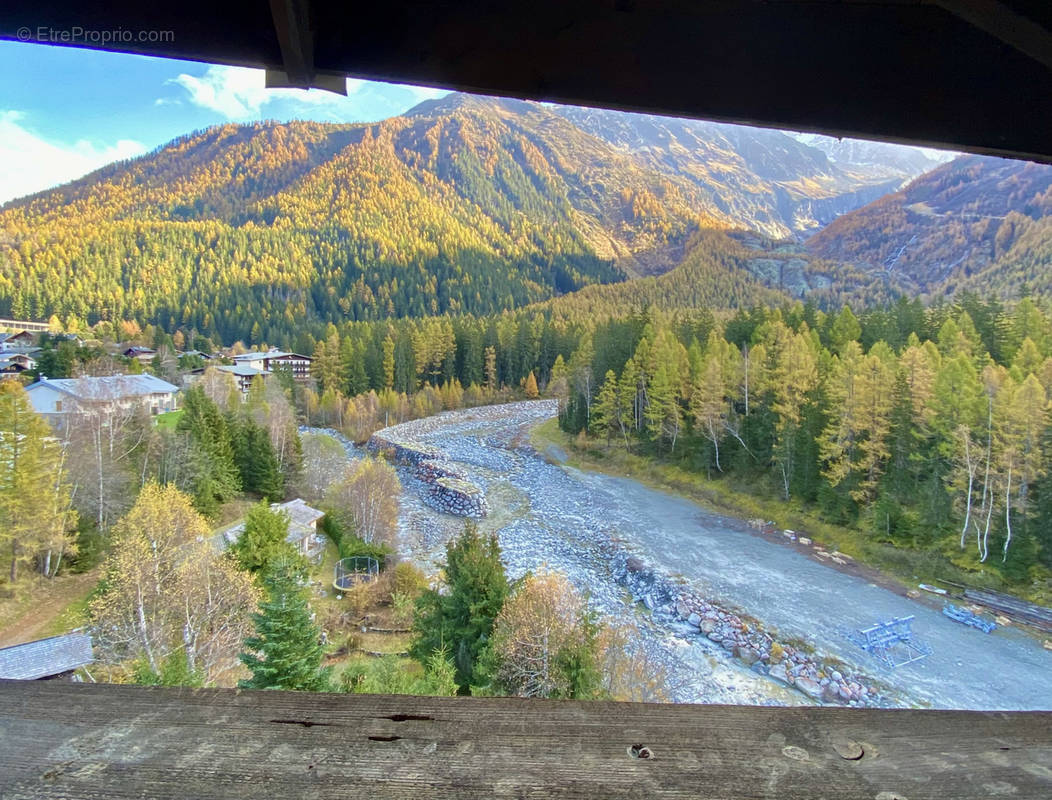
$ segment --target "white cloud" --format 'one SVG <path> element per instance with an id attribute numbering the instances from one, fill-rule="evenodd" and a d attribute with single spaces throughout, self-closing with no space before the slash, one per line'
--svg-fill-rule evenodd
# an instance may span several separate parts
<path id="1" fill-rule="evenodd" d="M 340 95 L 322 90 L 278 89 L 266 89 L 265 84 L 265 74 L 263 70 L 249 68 L 225 66 L 210 66 L 202 77 L 197 77 L 184 73 L 169 81 L 185 89 L 192 104 L 217 112 L 230 120 L 244 120 L 258 118 L 264 106 L 275 100 L 288 100 L 314 108 L 330 106 L 337 109 L 346 106 L 348 99 Z M 359 90 L 366 82 L 347 78 L 348 96 Z"/>
<path id="2" fill-rule="evenodd" d="M 25 125 L 24 115 L 18 111 L 0 110 L 0 161 L 5 167 L 0 173 L 0 203 L 40 191 L 78 178 L 113 161 L 141 155 L 147 148 L 140 142 L 129 139 L 122 139 L 110 145 L 100 145 L 84 140 L 69 144 L 52 142 L 42 138 Z"/>
<path id="3" fill-rule="evenodd" d="M 289 105 L 281 109 L 267 108 L 268 104 L 281 100 L 291 104 L 293 112 L 309 118 L 345 121 L 382 118 L 376 112 L 387 105 L 395 109 L 392 113 L 400 113 L 413 104 L 448 94 L 447 90 L 397 84 L 389 84 L 350 78 L 346 79 L 347 97 L 323 90 L 265 89 L 265 72 L 259 69 L 212 65 L 199 77 L 184 73 L 168 81 L 186 91 L 185 99 L 194 105 L 216 112 L 229 120 L 244 121 L 275 114 L 283 118 L 289 118 Z M 163 98 L 156 101 L 157 105 L 180 102 Z"/>

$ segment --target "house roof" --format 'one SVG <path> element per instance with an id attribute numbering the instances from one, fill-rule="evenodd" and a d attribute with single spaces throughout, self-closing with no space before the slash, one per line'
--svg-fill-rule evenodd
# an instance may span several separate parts
<path id="1" fill-rule="evenodd" d="M 309 506 L 302 498 L 297 499 L 280 504 L 271 505 L 273 509 L 285 511 L 290 516 L 290 533 L 292 525 L 309 526 L 324 516 L 324 512 Z"/>
<path id="2" fill-rule="evenodd" d="M 7 647 L 0 649 L 0 678 L 30 680 L 61 674 L 93 662 L 92 645 L 90 636 L 84 633 L 71 633 Z"/>
<path id="3" fill-rule="evenodd" d="M 244 377 L 252 377 L 259 375 L 270 374 L 269 371 L 265 370 L 245 364 L 236 364 L 234 365 L 218 365 L 215 369 L 225 372 Z"/>
<path id="4" fill-rule="evenodd" d="M 139 396 L 160 393 L 173 393 L 178 391 L 178 387 L 152 375 L 142 374 L 140 375 L 119 375 L 96 377 L 84 377 L 72 379 L 53 379 L 43 378 L 27 387 L 25 391 L 30 392 L 44 387 L 48 387 L 81 400 L 108 400 L 131 396 Z"/>
<path id="5" fill-rule="evenodd" d="M 235 356 L 234 357 L 235 362 L 244 362 L 257 361 L 267 359 L 274 359 L 286 357 L 293 357 L 310 361 L 310 357 L 290 352 L 275 350 L 265 352 L 250 352 Z"/>
<path id="6" fill-rule="evenodd" d="M 271 503 L 271 509 L 275 511 L 285 511 L 289 517 L 289 528 L 286 541 L 295 544 L 315 531 L 310 525 L 324 516 L 324 512 L 309 506 L 304 500 L 299 498 L 283 503 Z M 214 538 L 214 542 L 219 548 L 224 550 L 238 540 L 244 530 L 245 521 L 243 520 L 220 531 Z"/>

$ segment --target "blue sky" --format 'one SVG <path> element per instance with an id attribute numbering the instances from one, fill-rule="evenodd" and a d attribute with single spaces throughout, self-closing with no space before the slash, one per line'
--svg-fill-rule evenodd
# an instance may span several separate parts
<path id="1" fill-rule="evenodd" d="M 231 121 L 308 119 L 337 122 L 374 121 L 401 114 L 422 100 L 446 94 L 441 90 L 348 79 L 347 98 L 324 91 L 265 90 L 262 71 L 80 49 L 2 41 L 0 45 L 0 203 L 72 180 L 116 159 L 137 156 L 189 131 Z"/>

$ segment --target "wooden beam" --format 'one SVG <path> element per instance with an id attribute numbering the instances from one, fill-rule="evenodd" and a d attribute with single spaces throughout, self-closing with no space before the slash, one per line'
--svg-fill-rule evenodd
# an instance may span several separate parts
<path id="1" fill-rule="evenodd" d="M 4 798 L 298 798 L 541 798 L 724 798 L 842 798 L 846 800 L 964 800 L 1002 795 L 1017 798 L 1052 798 L 1052 713 L 882 710 L 625 704 L 465 698 L 433 698 L 177 689 L 0 681 L 0 795 Z"/>
<path id="2" fill-rule="evenodd" d="M 1040 24 L 1014 11 L 998 0 L 934 0 L 935 4 L 966 21 L 975 27 L 991 35 L 1052 70 L 1052 31 Z"/>
<path id="3" fill-rule="evenodd" d="M 271 12 L 283 62 L 283 69 L 266 68 L 265 78 L 266 88 L 293 88 L 308 89 L 315 88 L 346 95 L 346 79 L 343 75 L 318 74 L 314 61 L 314 38 L 310 0 L 270 0 Z"/>

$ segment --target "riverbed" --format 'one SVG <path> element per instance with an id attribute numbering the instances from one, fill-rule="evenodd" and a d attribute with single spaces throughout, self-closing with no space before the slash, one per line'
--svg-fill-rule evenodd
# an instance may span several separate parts
<path id="1" fill-rule="evenodd" d="M 613 621 L 634 623 L 637 643 L 667 679 L 667 698 L 680 702 L 786 705 L 813 702 L 795 690 L 735 661 L 725 650 L 666 614 L 654 613 L 630 595 L 613 572 L 610 555 L 613 547 L 630 550 L 660 573 L 727 609 L 751 617 L 777 638 L 801 641 L 817 653 L 838 660 L 882 687 L 881 706 L 992 709 L 1052 709 L 1052 656 L 1036 639 L 1014 628 L 999 628 L 990 635 L 952 621 L 934 609 L 755 534 L 742 521 L 715 513 L 693 502 L 649 488 L 633 480 L 586 472 L 548 461 L 527 444 L 528 429 L 557 413 L 553 401 L 539 401 L 450 412 L 398 426 L 397 435 L 439 448 L 484 491 L 492 513 L 479 526 L 497 534 L 510 577 L 546 567 L 563 572 L 601 615 Z M 401 507 L 399 548 L 404 556 L 433 571 L 442 559 L 446 542 L 463 528 L 463 520 L 433 511 L 421 501 L 419 484 L 403 469 L 404 494 Z M 914 631 L 934 652 L 922 661 L 889 670 L 849 641 L 844 631 L 912 614 Z"/>

